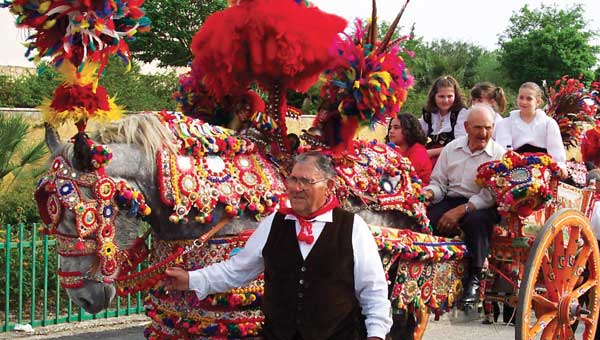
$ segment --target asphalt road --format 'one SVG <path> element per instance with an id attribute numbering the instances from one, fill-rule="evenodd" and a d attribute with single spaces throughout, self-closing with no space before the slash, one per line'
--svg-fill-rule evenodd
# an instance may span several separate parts
<path id="1" fill-rule="evenodd" d="M 443 315 L 440 320 L 435 321 L 432 314 L 424 335 L 425 340 L 497 340 L 514 339 L 515 327 L 504 324 L 483 325 L 480 318 L 469 317 L 460 311 L 456 311 Z M 144 340 L 143 331 L 147 319 L 141 315 L 130 319 L 122 319 L 120 324 L 109 329 L 104 325 L 79 323 L 85 326 L 81 329 L 74 329 L 59 331 L 50 330 L 43 335 L 33 336 L 28 336 L 24 334 L 4 333 L 5 337 L 0 336 L 0 339 L 37 339 L 90 340 L 98 339 L 107 340 Z M 583 327 L 579 327 L 576 338 L 581 339 Z"/>
<path id="2" fill-rule="evenodd" d="M 487 325 L 482 325 L 480 320 L 465 321 L 461 314 L 454 316 L 444 316 L 438 321 L 433 320 L 433 315 L 429 323 L 424 336 L 424 340 L 437 340 L 441 339 L 448 340 L 478 340 L 482 339 L 489 340 L 499 340 L 514 339 L 514 326 L 507 326 L 503 324 Z M 143 331 L 143 326 L 99 332 L 89 332 L 73 335 L 55 338 L 53 339 L 72 340 L 78 340 L 82 339 L 89 340 L 97 339 L 108 340 L 144 340 Z"/>

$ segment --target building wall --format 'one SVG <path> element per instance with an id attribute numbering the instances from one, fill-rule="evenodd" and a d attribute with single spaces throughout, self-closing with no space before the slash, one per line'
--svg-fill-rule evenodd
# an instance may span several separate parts
<path id="1" fill-rule="evenodd" d="M 17 78 L 23 75 L 27 75 L 36 73 L 36 68 L 32 67 L 12 66 L 4 65 L 0 65 L 0 74 L 3 75 L 7 75 L 13 78 Z"/>

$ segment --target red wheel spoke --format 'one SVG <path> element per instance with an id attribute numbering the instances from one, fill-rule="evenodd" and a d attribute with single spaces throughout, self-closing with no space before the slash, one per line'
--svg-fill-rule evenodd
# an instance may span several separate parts
<path id="1" fill-rule="evenodd" d="M 562 333 L 564 335 L 559 338 L 562 339 L 569 340 L 574 339 L 574 334 L 571 328 L 570 324 L 566 323 L 559 326 L 563 327 L 562 328 Z"/>
<path id="2" fill-rule="evenodd" d="M 555 318 L 544 328 L 541 336 L 541 340 L 554 340 L 557 327 L 558 324 L 556 318 Z M 530 334 L 532 333 L 530 333 L 528 338 L 531 339 L 535 337 L 536 333 Z"/>
<path id="3" fill-rule="evenodd" d="M 597 286 L 598 283 L 596 279 L 590 278 L 584 283 L 580 286 L 576 288 L 575 289 L 570 295 L 574 298 L 578 298 L 585 294 L 587 292 L 592 288 L 596 286 Z"/>
<path id="4" fill-rule="evenodd" d="M 566 256 L 574 256 L 576 255 L 577 247 L 577 242 L 580 238 L 581 230 L 578 226 L 572 226 L 569 231 L 569 239 L 566 252 Z"/>
<path id="5" fill-rule="evenodd" d="M 589 259 L 592 253 L 592 249 L 589 245 L 585 244 L 577 256 L 575 263 L 569 275 L 570 280 L 566 288 L 568 291 L 572 291 L 575 286 L 580 275 L 579 276 L 577 272 L 577 268 L 584 268 Z"/>
<path id="6" fill-rule="evenodd" d="M 583 316 L 578 319 L 585 324 L 587 328 L 587 326 L 592 326 L 593 324 L 593 319 L 590 319 L 592 318 L 585 316 Z"/>
<path id="7" fill-rule="evenodd" d="M 589 337 L 591 333 L 595 328 L 593 319 L 590 318 L 586 316 L 583 316 L 578 319 L 584 324 L 583 340 L 584 339 L 589 339 Z"/>
<path id="8" fill-rule="evenodd" d="M 550 326 L 554 323 L 555 327 L 556 325 L 557 312 L 549 312 L 538 317 L 535 323 L 529 330 L 529 338 L 533 338 L 542 330 L 544 335 Z M 544 338 L 544 336 L 541 337 Z"/>
<path id="9" fill-rule="evenodd" d="M 543 273 L 543 283 L 547 290 L 550 299 L 554 301 L 558 301 L 558 297 L 557 286 L 556 278 L 557 276 L 553 269 L 549 254 L 545 254 L 541 261 L 541 269 Z"/>
<path id="10" fill-rule="evenodd" d="M 532 296 L 532 300 L 535 304 L 534 308 L 536 311 L 541 310 L 543 314 L 544 313 L 551 311 L 556 311 L 558 307 L 558 304 L 549 300 L 545 297 L 541 295 L 534 292 Z"/>
<path id="11" fill-rule="evenodd" d="M 552 266 L 555 270 L 554 269 L 555 277 L 555 286 L 561 293 L 564 288 L 563 284 L 566 280 L 565 279 L 565 270 L 567 267 L 567 263 L 565 251 L 566 251 L 564 240 L 563 230 L 559 230 L 556 235 L 553 241 L 553 247 Z M 560 296 L 560 292 L 558 295 Z"/>

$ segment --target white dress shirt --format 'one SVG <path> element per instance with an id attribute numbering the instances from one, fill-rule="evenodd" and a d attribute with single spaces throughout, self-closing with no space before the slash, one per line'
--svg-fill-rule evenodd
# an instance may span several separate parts
<path id="1" fill-rule="evenodd" d="M 592 229 L 598 241 L 600 241 L 600 201 L 598 201 L 594 203 L 594 205 L 591 220 Z"/>
<path id="2" fill-rule="evenodd" d="M 459 114 L 457 118 L 457 122 L 455 126 L 455 133 L 454 131 L 455 138 L 456 138 L 468 135 L 464 126 L 464 122 L 466 121 L 468 114 L 468 110 L 464 110 L 459 113 Z M 494 133 L 493 131 L 492 139 L 496 140 L 496 135 L 497 127 L 500 121 L 504 119 L 498 112 L 495 112 L 494 127 Z"/>
<path id="3" fill-rule="evenodd" d="M 445 146 L 440 155 L 436 163 L 431 176 L 430 184 L 423 189 L 429 189 L 433 191 L 434 195 L 432 202 L 437 203 L 446 197 L 462 197 L 469 198 L 469 202 L 473 204 L 477 210 L 492 207 L 495 203 L 495 198 L 493 194 L 489 189 L 480 187 L 475 181 L 478 167 L 485 162 L 500 159 L 505 151 L 500 145 L 491 139 L 483 150 L 472 152 L 468 146 L 468 138 L 464 136 L 454 140 Z"/>
<path id="4" fill-rule="evenodd" d="M 354 265 L 355 295 L 362 309 L 362 313 L 366 318 L 365 323 L 369 337 L 385 338 L 392 325 L 391 310 L 391 304 L 387 298 L 388 290 L 386 278 L 376 244 L 369 228 L 364 220 L 359 215 L 354 215 L 352 242 Z M 191 290 L 195 290 L 199 299 L 203 299 L 209 294 L 227 291 L 234 288 L 243 286 L 258 276 L 264 269 L 264 261 L 262 252 L 268 238 L 275 214 L 275 212 L 263 220 L 249 239 L 243 249 L 228 260 L 189 273 L 189 286 Z M 315 238 L 312 244 L 299 241 L 299 248 L 305 260 L 323 230 L 327 222 L 332 222 L 334 214 L 330 211 L 316 217 L 313 221 L 312 231 Z M 285 220 L 295 220 L 296 233 L 300 233 L 300 226 L 295 216 L 286 214 Z"/>
<path id="5" fill-rule="evenodd" d="M 554 161 L 563 167 L 566 160 L 566 153 L 558 124 L 555 120 L 547 116 L 543 110 L 537 109 L 533 120 L 528 123 L 521 119 L 519 110 L 511 111 L 510 116 L 500 122 L 496 128 L 496 141 L 504 147 L 511 145 L 512 149 L 515 150 L 526 144 L 546 149 L 548 154 L 553 157 Z"/>
<path id="6" fill-rule="evenodd" d="M 431 135 L 437 135 L 444 132 L 451 132 L 452 128 L 450 116 L 450 112 L 443 116 L 438 113 L 431 113 L 431 126 L 432 130 Z M 467 110 L 464 108 L 459 111 L 457 118 L 457 122 L 455 126 L 455 137 L 457 137 L 456 130 L 459 126 L 459 120 L 461 116 L 466 116 Z M 422 128 L 426 136 L 428 132 L 428 125 L 421 116 L 419 120 Z"/>

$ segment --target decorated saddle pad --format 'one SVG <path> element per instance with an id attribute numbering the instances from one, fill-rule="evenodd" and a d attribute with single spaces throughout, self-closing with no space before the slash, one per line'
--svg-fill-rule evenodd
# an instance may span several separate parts
<path id="1" fill-rule="evenodd" d="M 338 176 L 338 182 L 337 189 L 341 202 L 347 202 L 349 198 L 358 199 L 368 209 L 377 211 L 396 210 L 415 218 L 419 226 L 421 232 L 429 234 L 431 230 L 425 207 L 421 199 L 423 194 L 421 181 L 418 177 L 408 158 L 403 157 L 395 147 L 379 143 L 375 141 L 370 142 L 358 140 L 354 140 L 352 144 L 353 152 L 349 152 L 342 158 L 334 158 L 334 166 Z"/>
<path id="2" fill-rule="evenodd" d="M 455 302 L 462 291 L 462 284 L 461 280 L 464 274 L 463 258 L 467 255 L 466 245 L 462 241 L 453 239 L 414 232 L 404 229 L 398 229 L 370 226 L 378 246 L 386 274 L 391 282 L 392 287 L 390 298 L 394 310 L 412 310 L 427 306 L 437 313 L 445 312 L 454 306 Z"/>
<path id="3" fill-rule="evenodd" d="M 170 218 L 172 222 L 185 221 L 191 210 L 195 208 L 195 221 L 209 224 L 212 220 L 212 212 L 218 203 L 226 204 L 225 212 L 233 216 L 238 216 L 245 212 L 253 213 L 257 220 L 273 212 L 282 199 L 286 199 L 285 186 L 275 167 L 259 153 L 254 143 L 234 135 L 232 130 L 204 123 L 200 120 L 192 119 L 179 113 L 169 113 L 164 111 L 159 113 L 161 119 L 177 138 L 179 145 L 179 153 L 175 154 L 166 149 L 161 150 L 157 158 L 159 191 L 164 204 L 173 207 L 174 211 Z"/>

